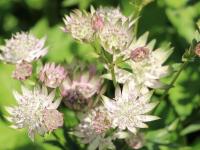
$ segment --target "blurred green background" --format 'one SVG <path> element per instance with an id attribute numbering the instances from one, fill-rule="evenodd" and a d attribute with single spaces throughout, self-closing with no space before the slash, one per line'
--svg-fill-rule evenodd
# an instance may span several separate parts
<path id="1" fill-rule="evenodd" d="M 119 6 L 125 15 L 129 15 L 133 12 L 135 7 L 129 3 L 135 0 L 0 0 L 0 44 L 3 44 L 5 38 L 9 38 L 13 33 L 21 31 L 30 31 L 39 37 L 47 36 L 47 44 L 49 47 L 49 52 L 43 61 L 54 61 L 58 63 L 65 61 L 70 63 L 74 59 L 90 63 L 95 61 L 95 58 L 92 47 L 86 44 L 81 44 L 76 42 L 68 35 L 62 32 L 59 28 L 62 24 L 62 19 L 64 15 L 76 8 L 85 9 L 89 10 L 91 4 L 96 7 L 101 6 Z M 185 69 L 176 83 L 175 88 L 171 89 L 166 100 L 159 100 L 160 96 L 160 91 L 156 92 L 154 99 L 161 102 L 154 113 L 161 117 L 160 120 L 149 124 L 150 129 L 147 129 L 147 137 L 152 140 L 147 141 L 145 149 L 156 150 L 156 149 L 169 150 L 200 150 L 200 60 L 197 59 Z M 200 17 L 200 0 L 155 0 L 143 9 L 139 22 L 139 36 L 146 31 L 150 31 L 150 39 L 157 38 L 157 46 L 170 42 L 174 48 L 174 52 L 169 61 L 169 63 L 181 61 L 181 57 L 185 50 L 189 45 L 193 37 L 195 29 L 195 23 Z M 9 124 L 4 120 L 3 115 L 6 114 L 4 107 L 15 103 L 12 93 L 13 89 L 19 89 L 20 83 L 12 79 L 11 76 L 14 66 L 0 63 L 0 141 L 0 150 L 60 150 L 55 142 L 54 137 L 50 135 L 44 138 L 38 137 L 34 143 L 31 142 L 27 135 L 25 130 L 16 130 L 9 128 Z M 70 140 L 74 139 L 62 133 L 62 129 L 59 129 L 55 132 L 60 136 L 61 140 L 68 139 L 67 149 L 74 150 L 80 149 L 75 143 Z M 66 126 L 70 127 L 77 123 L 73 113 L 67 109 L 63 109 L 66 118 L 65 119 Z M 122 144 L 118 143 L 117 149 L 124 150 L 129 149 Z M 51 141 L 50 144 L 45 143 L 46 140 Z M 167 83 L 171 79 L 166 79 Z"/>

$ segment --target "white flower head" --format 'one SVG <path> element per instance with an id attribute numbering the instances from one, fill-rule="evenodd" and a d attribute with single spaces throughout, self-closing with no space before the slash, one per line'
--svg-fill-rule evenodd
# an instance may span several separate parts
<path id="1" fill-rule="evenodd" d="M 17 33 L 11 37 L 11 39 L 5 41 L 5 45 L 0 47 L 0 60 L 2 60 L 8 63 L 17 64 L 22 62 L 23 61 L 29 62 L 29 63 L 40 58 L 47 54 L 47 48 L 44 47 L 45 42 L 45 38 L 39 39 L 38 39 L 33 35 L 29 33 L 23 32 L 19 32 L 21 33 Z"/>
<path id="2" fill-rule="evenodd" d="M 150 41 L 152 42 L 147 43 L 148 33 L 143 34 L 139 39 L 134 39 L 129 48 L 123 51 L 121 51 L 121 54 L 126 58 L 124 59 L 131 58 L 127 61 L 130 66 L 131 66 L 134 78 L 138 84 L 143 84 L 148 87 L 153 88 L 159 88 L 163 87 L 163 85 L 159 80 L 164 77 L 165 77 L 170 74 L 170 67 L 168 66 L 163 66 L 163 64 L 171 54 L 172 53 L 172 49 L 168 47 L 166 48 L 161 48 L 154 50 L 153 49 L 155 44 L 155 40 Z"/>
<path id="3" fill-rule="evenodd" d="M 111 23 L 111 24 L 115 24 L 118 20 L 122 20 L 123 24 L 126 20 L 130 19 L 128 17 L 124 16 L 121 12 L 119 7 L 116 8 L 112 7 L 102 7 L 98 8 L 95 12 L 95 10 L 91 10 L 91 13 L 94 14 L 94 13 L 99 16 L 103 18 L 103 20 L 105 20 Z"/>
<path id="4" fill-rule="evenodd" d="M 50 132 L 55 129 L 61 126 L 62 126 L 63 120 L 62 114 L 60 113 L 56 110 L 60 104 L 61 100 L 60 98 L 54 101 L 55 94 L 55 90 L 49 94 L 45 86 L 41 88 L 37 85 L 32 91 L 24 87 L 22 87 L 22 94 L 17 93 L 19 92 L 14 91 L 13 93 L 17 101 L 17 106 L 11 107 L 7 107 L 7 111 L 8 111 L 10 115 L 10 116 L 6 118 L 11 122 L 13 123 L 13 128 L 21 129 L 22 128 L 27 128 L 28 130 L 29 137 L 33 140 L 36 133 L 43 135 L 48 132 Z"/>
<path id="5" fill-rule="evenodd" d="M 106 137 L 105 134 L 107 130 L 111 127 L 110 120 L 108 115 L 105 115 L 107 112 L 104 107 L 100 106 L 92 110 L 88 113 L 86 115 L 81 121 L 81 123 L 76 127 L 74 132 L 73 134 L 80 138 L 82 143 L 87 144 L 89 144 L 88 149 L 94 150 L 98 148 L 99 150 L 110 149 L 108 148 L 114 149 L 114 146 L 112 142 L 112 137 Z M 98 121 L 100 122 L 97 122 Z"/>
<path id="6" fill-rule="evenodd" d="M 144 123 L 151 121 L 159 119 L 157 118 L 159 117 L 148 115 L 146 114 L 151 111 L 156 105 L 156 103 L 149 103 L 149 101 L 152 95 L 152 92 L 149 92 L 143 95 L 138 95 L 138 93 L 133 93 L 136 91 L 132 90 L 129 90 L 129 85 L 125 84 L 122 91 L 122 93 L 119 87 L 116 88 L 114 101 L 104 96 L 103 97 L 104 105 L 106 108 L 112 121 L 112 123 L 113 127 L 117 127 L 121 130 L 123 130 L 128 129 L 130 132 L 135 133 L 137 132 L 137 128 L 145 128 L 149 127 Z"/>
<path id="7" fill-rule="evenodd" d="M 127 49 L 130 44 L 132 40 L 132 26 L 128 19 L 124 24 L 122 21 L 123 20 L 118 20 L 115 24 L 111 23 L 107 21 L 106 21 L 104 26 L 101 31 L 98 35 L 100 40 L 100 42 L 103 48 L 108 52 L 112 54 L 115 54 L 117 51 Z"/>
<path id="8" fill-rule="evenodd" d="M 92 17 L 89 13 L 80 11 L 81 10 L 74 10 L 69 16 L 67 15 L 65 16 L 64 21 L 65 27 L 64 25 L 63 29 L 65 32 L 69 32 L 72 36 L 74 38 L 80 41 L 89 42 L 93 41 L 94 35 L 95 30 L 94 32 L 92 25 Z"/>

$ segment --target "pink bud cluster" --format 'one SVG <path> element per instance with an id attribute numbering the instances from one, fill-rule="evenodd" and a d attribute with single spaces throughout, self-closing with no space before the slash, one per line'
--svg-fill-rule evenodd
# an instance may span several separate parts
<path id="1" fill-rule="evenodd" d="M 62 82 L 66 77 L 67 73 L 66 74 L 65 68 L 59 65 L 56 66 L 55 63 L 48 63 L 44 65 L 40 72 L 39 77 L 40 81 L 46 85 L 48 87 L 52 88 L 56 88 L 60 86 Z"/>

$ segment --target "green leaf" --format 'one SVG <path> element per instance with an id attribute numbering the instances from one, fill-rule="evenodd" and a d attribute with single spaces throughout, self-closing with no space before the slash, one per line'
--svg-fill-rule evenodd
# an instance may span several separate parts
<path id="1" fill-rule="evenodd" d="M 46 0 L 26 0 L 24 1 L 30 8 L 37 9 L 41 9 L 45 6 L 46 2 Z"/>
<path id="2" fill-rule="evenodd" d="M 174 86 L 174 88 L 171 88 L 169 92 L 169 99 L 173 105 L 173 106 L 179 115 L 180 115 L 181 119 L 185 119 L 186 117 L 190 115 L 193 109 L 198 107 L 200 102 L 200 97 L 199 92 L 200 88 L 198 83 L 200 79 L 199 73 L 198 73 L 200 69 L 196 67 L 198 63 L 194 63 L 194 61 L 192 64 L 187 66 L 183 72 L 181 73 Z"/>
<path id="3" fill-rule="evenodd" d="M 79 0 L 64 0 L 62 3 L 63 6 L 65 7 L 69 7 L 75 5 L 77 5 L 79 2 Z"/>
<path id="4" fill-rule="evenodd" d="M 186 127 L 186 128 L 182 130 L 180 134 L 183 136 L 189 134 L 200 130 L 200 123 L 195 123 L 197 124 L 192 124 Z"/>
<path id="5" fill-rule="evenodd" d="M 166 5 L 173 8 L 179 8 L 185 6 L 187 2 L 187 0 L 164 0 Z"/>
<path id="6" fill-rule="evenodd" d="M 65 150 L 65 147 L 56 140 L 48 140 L 44 142 L 44 143 L 52 145 L 58 147 L 63 150 Z"/>
<path id="7" fill-rule="evenodd" d="M 85 1 L 81 0 L 77 0 L 79 1 L 79 5 L 80 9 L 86 9 L 89 5 L 91 1 L 92 0 L 83 0 Z"/>
<path id="8" fill-rule="evenodd" d="M 145 139 L 154 143 L 163 144 L 168 144 L 172 143 L 176 141 L 178 137 L 176 133 L 174 132 L 170 132 L 166 129 L 160 129 L 158 130 L 146 132 L 148 133 L 145 135 Z"/>
<path id="9" fill-rule="evenodd" d="M 26 130 L 16 130 L 9 127 L 8 124 L 3 123 L 1 119 L 0 124 L 0 134 L 1 132 L 0 141 L 1 141 L 0 144 L 0 149 L 15 149 L 16 147 L 20 147 L 27 144 L 31 142 L 28 137 L 25 131 Z M 5 144 L 6 143 L 7 143 L 9 144 Z M 20 137 L 20 141 L 19 139 Z M 17 137 L 19 138 L 16 138 Z M 9 143 L 8 142 L 9 140 Z"/>
<path id="10" fill-rule="evenodd" d="M 200 15 L 200 3 L 197 3 L 191 6 L 183 7 L 176 9 L 167 8 L 166 11 L 166 13 L 170 21 L 176 29 L 179 34 L 180 35 L 185 38 L 188 42 L 191 42 L 193 40 L 195 31 L 195 24 L 194 19 Z M 177 1 L 173 1 L 173 5 L 174 3 L 175 2 L 179 2 L 184 0 Z"/>

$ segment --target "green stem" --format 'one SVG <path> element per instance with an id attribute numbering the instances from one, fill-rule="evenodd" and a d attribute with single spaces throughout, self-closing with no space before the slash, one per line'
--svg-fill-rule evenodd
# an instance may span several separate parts
<path id="1" fill-rule="evenodd" d="M 163 99 L 164 99 L 168 93 L 170 89 L 171 89 L 178 78 L 183 70 L 187 65 L 189 62 L 188 61 L 184 61 L 186 62 L 182 63 L 182 65 L 181 65 L 179 70 L 171 82 L 169 86 L 164 92 L 162 97 L 160 98 Z"/>
<path id="2" fill-rule="evenodd" d="M 52 132 L 52 134 L 59 142 L 60 140 L 60 139 L 58 135 L 54 132 Z"/>
<path id="3" fill-rule="evenodd" d="M 134 19 L 137 19 L 139 16 L 142 10 L 142 9 L 144 7 L 142 2 L 140 2 L 138 4 L 135 4 L 134 8 L 135 7 L 135 10 L 134 10 L 134 16 L 133 17 Z M 138 32 L 138 20 L 136 22 L 134 27 L 134 33 L 137 38 L 137 32 Z M 136 2 L 137 3 L 137 2 Z"/>
<path id="4" fill-rule="evenodd" d="M 59 144 L 62 149 L 63 150 L 67 150 L 64 145 L 65 144 L 62 144 L 61 140 L 58 135 L 54 132 L 52 132 L 52 134 L 55 138 Z"/>
<path id="5" fill-rule="evenodd" d="M 109 62 L 107 59 L 103 50 L 98 50 L 98 48 L 93 44 L 90 45 L 94 48 L 94 49 L 97 54 L 102 58 L 104 62 L 108 64 Z"/>
<path id="6" fill-rule="evenodd" d="M 138 29 L 138 21 L 136 21 L 134 28 L 134 33 L 135 37 L 137 37 Z M 135 18 L 138 18 L 140 13 L 140 12 L 139 10 Z"/>
<path id="7" fill-rule="evenodd" d="M 116 63 L 110 63 L 108 58 L 107 58 L 105 53 L 104 50 L 100 50 L 100 52 L 99 56 L 103 59 L 104 63 L 106 63 L 108 66 L 111 72 L 111 74 L 114 86 L 116 87 L 117 85 L 115 74 L 114 68 L 115 64 Z M 91 45 L 96 51 L 97 53 L 98 51 L 95 45 L 91 44 Z"/>
<path id="8" fill-rule="evenodd" d="M 117 87 L 117 84 L 115 74 L 114 66 L 113 63 L 110 67 L 112 79 L 114 86 Z"/>

